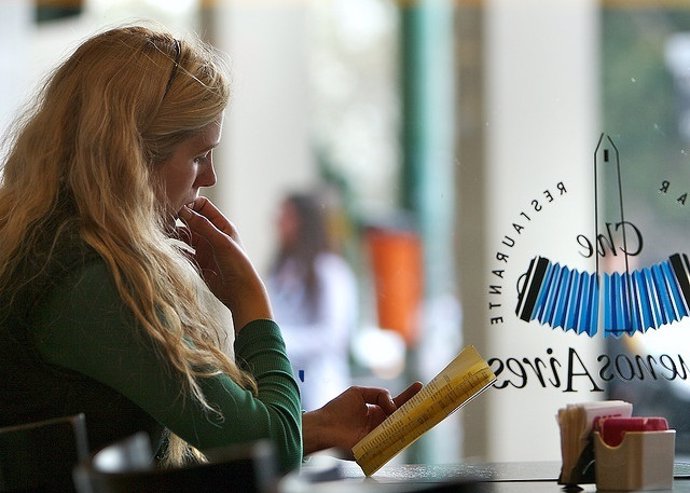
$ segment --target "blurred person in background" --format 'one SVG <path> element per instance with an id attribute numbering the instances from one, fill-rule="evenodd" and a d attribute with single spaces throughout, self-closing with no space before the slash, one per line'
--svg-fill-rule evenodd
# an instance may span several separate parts
<path id="1" fill-rule="evenodd" d="M 302 401 L 305 409 L 316 409 L 343 391 L 350 383 L 349 355 L 350 339 L 357 320 L 358 310 L 357 287 L 355 277 L 349 265 L 336 249 L 330 221 L 334 213 L 326 197 L 317 193 L 291 193 L 282 201 L 278 216 L 279 243 L 267 283 L 276 319 L 282 328 L 289 358 L 301 382 Z"/>

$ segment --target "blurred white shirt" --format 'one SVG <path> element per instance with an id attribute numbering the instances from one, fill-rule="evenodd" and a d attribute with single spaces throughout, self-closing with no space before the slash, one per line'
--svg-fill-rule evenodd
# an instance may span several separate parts
<path id="1" fill-rule="evenodd" d="M 350 340 L 357 318 L 357 287 L 354 273 L 342 257 L 329 253 L 322 253 L 317 257 L 315 267 L 319 292 L 318 303 L 314 310 L 307 310 L 306 289 L 296 274 L 296 262 L 288 261 L 279 272 L 269 278 L 267 284 L 276 321 L 280 325 L 294 372 L 301 385 L 303 409 L 310 410 L 320 407 L 346 389 L 350 384 L 349 355 Z"/>

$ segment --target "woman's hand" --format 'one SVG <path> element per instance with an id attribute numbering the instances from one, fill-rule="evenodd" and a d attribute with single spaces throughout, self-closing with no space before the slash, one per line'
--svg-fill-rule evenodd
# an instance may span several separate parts
<path id="1" fill-rule="evenodd" d="M 187 241 L 194 250 L 194 259 L 200 268 L 205 282 L 216 297 L 229 308 L 233 315 L 235 330 L 238 331 L 252 320 L 273 317 L 269 299 L 264 285 L 254 267 L 242 248 L 237 230 L 231 222 L 206 197 L 196 197 L 191 207 L 185 206 L 179 212 L 180 219 L 185 223 L 188 229 Z"/>
<path id="2" fill-rule="evenodd" d="M 393 399 L 387 389 L 368 387 L 351 387 L 319 409 L 314 411 L 303 413 L 303 441 L 304 455 L 330 448 L 336 448 L 348 458 L 352 458 L 351 448 L 362 438 L 377 426 L 388 416 L 418 392 L 422 387 L 421 382 L 415 382 Z"/>

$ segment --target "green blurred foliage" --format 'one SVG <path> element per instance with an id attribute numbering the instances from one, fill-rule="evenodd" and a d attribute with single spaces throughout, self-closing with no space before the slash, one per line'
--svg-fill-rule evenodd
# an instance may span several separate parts
<path id="1" fill-rule="evenodd" d="M 678 130 L 677 96 L 673 79 L 665 60 L 665 48 L 668 37 L 677 32 L 690 31 L 690 9 L 672 9 L 628 8 L 604 8 L 601 25 L 601 78 L 603 131 L 610 135 L 620 152 L 624 199 L 627 205 L 636 201 L 634 209 L 645 209 L 656 218 L 659 226 L 670 227 L 679 223 L 686 224 L 690 209 L 690 198 L 684 207 L 675 199 L 685 192 L 690 192 L 690 143 L 681 139 Z M 608 206 L 607 214 L 618 210 L 616 184 L 613 180 L 604 178 Z M 658 189 L 664 179 L 672 181 L 672 188 L 668 196 L 660 197 Z"/>

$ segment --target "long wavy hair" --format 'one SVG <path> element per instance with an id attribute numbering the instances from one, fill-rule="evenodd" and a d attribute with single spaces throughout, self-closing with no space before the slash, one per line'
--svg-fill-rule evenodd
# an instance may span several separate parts
<path id="1" fill-rule="evenodd" d="M 135 26 L 107 30 L 85 41 L 44 83 L 30 109 L 16 121 L 10 136 L 0 179 L 0 292 L 12 291 L 13 276 L 21 262 L 36 250 L 46 226 L 59 233 L 76 223 L 81 239 L 99 254 L 108 265 L 120 295 L 167 364 L 183 376 L 184 395 L 193 397 L 212 413 L 221 412 L 206 401 L 198 379 L 224 372 L 244 387 L 256 392 L 256 383 L 223 352 L 226 331 L 219 321 L 211 317 L 199 291 L 208 290 L 182 249 L 181 243 L 172 238 L 156 167 L 173 153 L 175 146 L 217 118 L 227 106 L 230 97 L 226 63 L 221 55 L 210 46 L 196 39 L 177 40 L 164 30 Z M 167 458 L 170 463 L 181 463 L 194 450 L 172 435 Z M 76 211 L 76 216 L 59 212 L 66 202 Z"/>

